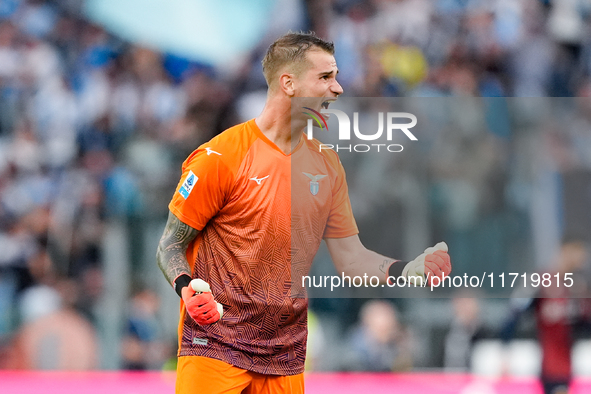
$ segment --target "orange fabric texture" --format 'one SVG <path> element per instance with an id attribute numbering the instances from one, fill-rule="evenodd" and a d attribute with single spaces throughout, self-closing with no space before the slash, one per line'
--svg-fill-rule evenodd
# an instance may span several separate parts
<path id="1" fill-rule="evenodd" d="M 265 375 L 239 368 L 219 360 L 198 356 L 196 357 L 180 357 L 177 366 L 177 374 L 180 378 L 176 381 L 176 394 L 199 394 L 204 393 L 215 394 L 304 394 L 304 378 L 303 374 L 287 376 L 279 376 Z"/>
<path id="2" fill-rule="evenodd" d="M 333 151 L 318 152 L 318 142 L 302 139 L 291 155 L 283 154 L 258 128 L 253 119 L 227 130 L 193 152 L 184 163 L 182 176 L 169 208 L 183 223 L 201 231 L 187 251 L 187 258 L 192 267 L 193 278 L 201 278 L 210 284 L 214 298 L 225 307 L 222 319 L 215 324 L 199 326 L 181 309 L 181 321 L 179 326 L 180 356 L 205 356 L 220 360 L 247 370 L 269 375 L 294 375 L 303 372 L 307 331 L 306 324 L 307 301 L 301 289 L 301 276 L 307 273 L 323 237 L 345 237 L 358 233 L 351 210 L 343 167 Z"/>

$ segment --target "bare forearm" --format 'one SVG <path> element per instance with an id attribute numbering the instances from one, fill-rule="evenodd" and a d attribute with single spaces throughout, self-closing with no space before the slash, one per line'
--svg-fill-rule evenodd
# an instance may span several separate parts
<path id="1" fill-rule="evenodd" d="M 159 267 L 170 284 L 180 275 L 185 274 L 191 276 L 191 269 L 186 258 L 186 251 L 189 244 L 197 235 L 198 231 L 183 223 L 170 212 L 169 217 L 162 237 L 159 243 L 156 256 L 157 262 Z"/>
<path id="2" fill-rule="evenodd" d="M 388 270 L 391 265 L 397 261 L 397 260 L 377 253 L 368 249 L 363 249 L 351 257 L 351 258 L 346 264 L 341 267 L 345 274 L 351 276 L 355 275 L 360 276 L 366 275 L 370 277 L 375 276 L 384 281 L 388 275 Z"/>
<path id="3" fill-rule="evenodd" d="M 392 259 L 367 249 L 362 244 L 358 236 L 339 238 L 326 238 L 325 240 L 337 271 L 350 276 L 362 276 L 377 277 L 383 282 L 390 277 L 396 278 L 403 276 L 410 278 L 422 277 L 426 278 L 443 275 L 449 275 L 451 271 L 451 262 L 448 252 L 448 245 L 444 242 L 440 242 L 433 246 L 426 249 L 421 255 L 409 262 Z"/>
<path id="4" fill-rule="evenodd" d="M 351 237 L 336 239 L 325 239 L 335 266 L 338 271 L 350 276 L 375 276 L 385 281 L 388 275 L 388 270 L 397 260 L 380 254 L 365 248 L 362 244 L 357 235 Z"/>
<path id="5" fill-rule="evenodd" d="M 169 283 L 173 283 L 174 279 L 178 277 L 179 275 L 184 274 L 191 276 L 191 270 L 188 263 L 186 258 L 183 252 L 183 256 L 176 254 L 170 257 L 168 257 L 166 253 L 158 253 L 158 258 L 157 258 L 159 267 L 165 276 Z"/>

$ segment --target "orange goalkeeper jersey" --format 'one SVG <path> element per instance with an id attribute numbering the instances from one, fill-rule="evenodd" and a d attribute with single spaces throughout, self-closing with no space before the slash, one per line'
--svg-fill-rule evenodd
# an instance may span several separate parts
<path id="1" fill-rule="evenodd" d="M 169 208 L 182 222 L 200 231 L 197 237 L 187 250 L 187 256 L 194 278 L 201 278 L 210 284 L 214 298 L 225 307 L 222 319 L 212 325 L 200 326 L 191 319 L 181 304 L 181 320 L 179 326 L 180 356 L 198 355 L 214 358 L 254 372 L 277 375 L 291 375 L 303 372 L 307 337 L 307 302 L 301 290 L 301 276 L 306 275 L 323 237 L 337 238 L 351 236 L 358 232 L 351 210 L 344 170 L 335 151 L 319 151 L 319 141 L 302 139 L 290 155 L 286 155 L 261 132 L 253 119 L 226 130 L 193 152 L 183 164 L 182 176 Z"/>

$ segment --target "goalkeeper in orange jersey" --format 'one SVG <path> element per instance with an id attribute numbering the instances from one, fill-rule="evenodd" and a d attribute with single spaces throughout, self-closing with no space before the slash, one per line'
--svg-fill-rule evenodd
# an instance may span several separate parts
<path id="1" fill-rule="evenodd" d="M 157 261 L 166 278 L 182 299 L 179 329 L 179 355 L 176 390 L 178 394 L 203 393 L 302 393 L 304 389 L 303 375 L 307 332 L 307 299 L 290 295 L 293 266 L 309 268 L 321 242 L 325 240 L 336 268 L 348 275 L 366 274 L 372 276 L 448 275 L 452 269 L 445 244 L 428 250 L 410 263 L 399 262 L 366 249 L 361 243 L 350 204 L 344 170 L 336 153 L 330 150 L 319 151 L 317 141 L 302 137 L 306 119 L 292 119 L 290 108 L 293 97 L 318 97 L 316 109 L 325 108 L 343 92 L 336 78 L 338 70 L 333 54 L 334 45 L 312 34 L 290 33 L 275 41 L 269 48 L 263 62 L 263 71 L 268 84 L 267 101 L 261 114 L 256 118 L 228 129 L 194 151 L 183 164 L 180 182 L 169 205 L 169 218 L 158 247 Z"/>

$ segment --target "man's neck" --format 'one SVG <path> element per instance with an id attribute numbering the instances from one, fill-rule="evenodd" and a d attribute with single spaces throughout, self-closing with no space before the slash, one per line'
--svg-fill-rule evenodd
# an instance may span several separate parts
<path id="1" fill-rule="evenodd" d="M 296 135 L 292 134 L 291 115 L 291 103 L 289 99 L 280 98 L 268 99 L 262 112 L 255 120 L 257 125 L 263 134 L 281 150 L 286 154 L 290 154 L 299 140 L 301 132 Z"/>

